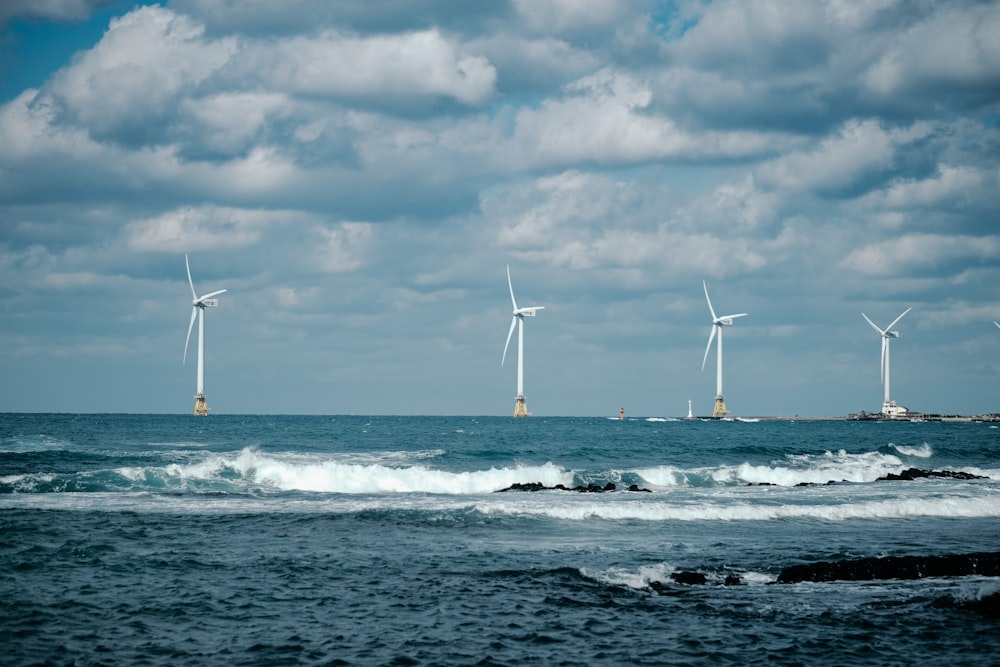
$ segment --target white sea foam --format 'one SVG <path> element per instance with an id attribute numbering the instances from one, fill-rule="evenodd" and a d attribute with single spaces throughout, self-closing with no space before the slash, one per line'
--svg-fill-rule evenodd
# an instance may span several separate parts
<path id="1" fill-rule="evenodd" d="M 930 458 L 933 454 L 932 449 L 928 443 L 924 443 L 919 447 L 912 447 L 901 445 L 892 444 L 891 447 L 903 455 L 920 458 Z"/>
<path id="2" fill-rule="evenodd" d="M 184 480 L 228 481 L 235 475 L 238 482 L 284 491 L 292 490 L 339 493 L 406 493 L 465 494 L 488 493 L 519 483 L 540 482 L 545 486 L 572 485 L 572 474 L 551 463 L 539 466 L 525 466 L 464 472 L 451 472 L 418 465 L 399 467 L 376 464 L 361 464 L 319 459 L 315 456 L 306 457 L 269 454 L 247 448 L 235 455 L 213 455 L 201 462 L 169 465 L 159 469 L 141 468 L 120 468 L 117 472 L 131 481 L 140 482 L 158 474 L 179 481 L 183 487 Z"/>
<path id="3" fill-rule="evenodd" d="M 666 582 L 670 580 L 670 575 L 678 569 L 667 563 L 656 563 L 658 564 L 640 566 L 636 569 L 629 569 L 617 567 L 612 567 L 602 571 L 596 571 L 581 567 L 580 572 L 583 576 L 601 583 L 614 586 L 623 586 L 639 590 L 648 588 L 652 582 Z"/>
<path id="4" fill-rule="evenodd" d="M 0 439 L 0 453 L 27 453 L 57 451 L 72 451 L 79 448 L 74 443 L 45 435 L 32 435 L 26 436 Z"/>
<path id="5" fill-rule="evenodd" d="M 824 484 L 830 481 L 871 482 L 891 472 L 899 472 L 904 466 L 898 457 L 873 452 L 858 454 L 850 454 L 841 450 L 835 453 L 829 451 L 820 456 L 812 455 L 790 456 L 780 464 L 756 465 L 745 462 L 741 464 L 683 470 L 673 466 L 664 466 L 640 469 L 635 472 L 647 483 L 660 487 L 684 486 L 690 478 L 710 479 L 717 484 L 768 484 L 782 486 L 794 486 L 800 484 Z"/>
<path id="6" fill-rule="evenodd" d="M 476 509 L 488 515 L 543 516 L 561 520 L 579 521 L 597 519 L 611 520 L 668 521 L 766 521 L 783 519 L 808 518 L 835 521 L 858 519 L 874 519 L 922 517 L 954 517 L 969 518 L 1000 517 L 1000 499 L 993 497 L 954 496 L 941 498 L 908 498 L 820 504 L 759 504 L 744 502 L 720 504 L 709 502 L 686 504 L 635 502 L 618 503 L 596 502 L 552 502 L 544 504 L 493 500 L 476 503 Z"/>

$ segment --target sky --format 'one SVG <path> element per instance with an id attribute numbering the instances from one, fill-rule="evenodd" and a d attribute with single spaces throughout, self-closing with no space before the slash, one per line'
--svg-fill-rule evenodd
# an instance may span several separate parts
<path id="1" fill-rule="evenodd" d="M 198 294 L 227 289 L 206 317 L 206 395 L 214 414 L 512 415 L 516 390 L 516 340 L 500 366 L 512 313 L 506 267 L 519 305 L 546 307 L 524 324 L 526 407 L 540 416 L 674 416 L 711 414 L 716 391 L 715 349 L 701 368 L 712 323 L 702 281 L 718 314 L 749 313 L 725 329 L 723 393 L 731 415 L 838 416 L 881 409 L 880 338 L 861 315 L 884 327 L 910 306 L 891 345 L 891 397 L 911 410 L 943 414 L 1000 413 L 1000 118 L 1000 2 L 922 0 L 819 1 L 411 0 L 362 1 L 178 0 L 154 4 L 100 0 L 8 0 L 0 6 L 0 412 L 190 413 L 194 408 L 196 340 L 182 364 L 192 302 L 184 255 Z"/>

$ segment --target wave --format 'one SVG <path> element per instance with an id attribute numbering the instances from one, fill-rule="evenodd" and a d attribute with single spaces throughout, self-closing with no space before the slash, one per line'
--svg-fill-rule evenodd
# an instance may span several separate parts
<path id="1" fill-rule="evenodd" d="M 736 465 L 724 465 L 683 470 L 674 466 L 663 466 L 640 469 L 635 472 L 648 484 L 661 487 L 749 484 L 788 486 L 846 481 L 859 483 L 872 482 L 889 473 L 899 473 L 905 466 L 898 457 L 874 452 L 851 454 L 842 449 L 837 452 L 826 452 L 822 455 L 789 455 L 781 464 L 757 465 L 746 462 Z"/>
<path id="2" fill-rule="evenodd" d="M 697 504 L 578 502 L 522 503 L 503 501 L 486 501 L 475 504 L 477 511 L 490 516 L 532 516 L 571 521 L 581 521 L 597 519 L 617 521 L 768 521 L 790 519 L 817 519 L 831 521 L 840 521 L 862 519 L 895 519 L 921 517 L 980 518 L 1000 517 L 1000 504 L 993 497 L 956 496 L 940 498 L 897 498 L 886 500 L 855 501 L 821 504 L 763 504 L 748 502 L 715 502 L 702 498 Z"/>
<path id="3" fill-rule="evenodd" d="M 891 447 L 902 455 L 920 458 L 930 458 L 933 454 L 932 449 L 928 443 L 924 443 L 919 447 L 910 447 L 902 445 L 890 444 Z"/>
<path id="4" fill-rule="evenodd" d="M 877 452 L 854 454 L 842 450 L 816 455 L 790 455 L 769 464 L 740 463 L 688 468 L 666 465 L 608 470 L 573 470 L 549 461 L 542 465 L 515 465 L 468 471 L 449 471 L 430 466 L 427 462 L 443 455 L 445 450 L 391 451 L 329 455 L 294 453 L 265 453 L 250 447 L 240 451 L 223 454 L 204 452 L 168 452 L 169 458 L 156 466 L 137 460 L 138 465 L 98 468 L 73 472 L 29 472 L 0 476 L 0 493 L 121 492 L 265 493 L 291 491 L 356 494 L 379 493 L 485 494 L 519 484 L 562 485 L 568 487 L 613 484 L 626 486 L 634 484 L 660 492 L 680 488 L 712 488 L 754 485 L 788 487 L 826 484 L 830 482 L 870 483 L 910 467 L 896 455 Z M 992 479 L 1000 479 L 1000 471 L 965 467 L 954 469 Z"/>
<path id="5" fill-rule="evenodd" d="M 72 451 L 80 448 L 71 442 L 46 435 L 32 435 L 0 439 L 0 453 L 9 454 L 24 454 L 50 452 Z"/>
<path id="6" fill-rule="evenodd" d="M 395 466 L 378 463 L 363 463 L 316 459 L 315 455 L 285 454 L 267 454 L 248 448 L 234 455 L 211 454 L 201 461 L 160 466 L 136 466 L 97 471 L 69 473 L 33 473 L 0 477 L 0 493 L 90 492 L 95 491 L 176 491 L 245 493 L 276 491 L 298 491 L 353 494 L 380 493 L 480 494 L 493 492 L 516 483 L 541 482 L 547 486 L 559 484 L 572 485 L 573 474 L 551 463 L 538 466 L 521 466 L 464 472 L 450 472 L 421 465 Z M 418 452 L 418 458 L 437 456 L 437 450 Z M 395 460 L 403 458 L 398 452 L 382 458 Z"/>

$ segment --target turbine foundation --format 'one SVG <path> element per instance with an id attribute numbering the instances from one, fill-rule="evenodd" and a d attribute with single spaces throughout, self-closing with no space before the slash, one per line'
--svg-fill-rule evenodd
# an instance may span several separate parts
<path id="1" fill-rule="evenodd" d="M 713 413 L 713 417 L 721 419 L 725 417 L 727 413 L 726 407 L 725 405 L 724 398 L 721 394 L 716 396 Z"/>
<path id="2" fill-rule="evenodd" d="M 194 416 L 208 416 L 210 408 L 207 406 L 205 397 L 202 393 L 196 396 L 196 403 L 194 409 Z"/>
<path id="3" fill-rule="evenodd" d="M 528 415 L 526 407 L 525 397 L 523 395 L 519 395 L 516 399 L 514 414 L 515 417 L 527 417 Z"/>

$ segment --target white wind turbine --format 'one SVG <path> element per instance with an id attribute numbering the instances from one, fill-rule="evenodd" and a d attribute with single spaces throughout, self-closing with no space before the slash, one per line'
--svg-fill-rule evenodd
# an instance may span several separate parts
<path id="1" fill-rule="evenodd" d="M 706 363 L 708 354 L 714 338 L 718 334 L 717 351 L 717 393 L 712 417 L 721 418 L 725 417 L 727 412 L 724 400 L 722 379 L 723 375 L 722 352 L 722 327 L 732 325 L 735 318 L 744 317 L 747 313 L 734 314 L 717 317 L 708 294 L 707 285 L 703 280 L 704 291 L 712 319 L 712 326 L 702 365 L 702 372 Z"/>
<path id="2" fill-rule="evenodd" d="M 904 311 L 884 329 L 879 328 L 862 312 L 863 317 L 880 336 L 882 340 L 881 351 L 880 377 L 884 384 L 884 399 L 882 413 L 891 416 L 896 416 L 907 413 L 907 409 L 897 405 L 890 398 L 890 340 L 899 337 L 899 332 L 891 330 L 913 307 L 909 307 Z"/>
<path id="3" fill-rule="evenodd" d="M 526 417 L 527 413 L 523 385 L 524 344 L 523 335 L 524 317 L 536 317 L 538 310 L 544 309 L 544 306 L 538 306 L 518 308 L 512 286 L 510 275 L 509 265 L 507 265 L 507 276 L 513 308 L 513 316 L 504 349 L 501 366 L 503 366 L 509 344 L 515 328 L 518 327 L 518 361 L 517 384 L 517 393 L 514 416 Z"/>
<path id="4" fill-rule="evenodd" d="M 186 356 L 196 317 L 199 325 L 198 332 L 197 385 L 196 403 L 194 410 L 195 415 L 207 416 L 209 409 L 206 404 L 204 386 L 205 320 L 204 322 L 205 309 L 218 307 L 218 301 L 215 297 L 227 291 L 226 289 L 214 291 L 199 297 L 196 292 L 194 287 L 187 254 L 185 257 L 187 273 L 193 299 L 193 305 L 184 352 L 183 363 L 186 364 Z"/>

